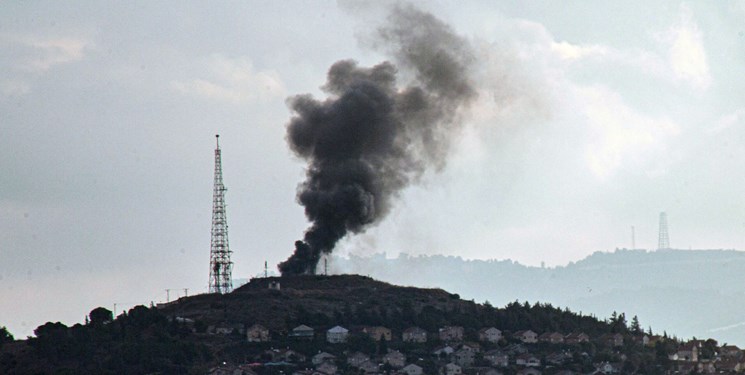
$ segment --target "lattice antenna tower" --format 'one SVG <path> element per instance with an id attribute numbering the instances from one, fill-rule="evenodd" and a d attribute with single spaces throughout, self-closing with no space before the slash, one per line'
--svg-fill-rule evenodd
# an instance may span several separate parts
<path id="1" fill-rule="evenodd" d="M 670 249 L 669 237 L 668 230 L 667 216 L 665 212 L 661 212 L 659 219 L 659 229 L 658 246 L 658 250 Z"/>
<path id="2" fill-rule="evenodd" d="M 211 238 L 210 266 L 209 289 L 209 293 L 228 293 L 232 291 L 232 263 L 230 259 L 231 252 L 229 247 L 228 234 L 228 228 L 226 216 L 225 193 L 227 190 L 223 183 L 221 163 L 221 152 L 219 144 L 219 135 L 216 135 L 215 163 L 214 170 L 213 204 Z"/>

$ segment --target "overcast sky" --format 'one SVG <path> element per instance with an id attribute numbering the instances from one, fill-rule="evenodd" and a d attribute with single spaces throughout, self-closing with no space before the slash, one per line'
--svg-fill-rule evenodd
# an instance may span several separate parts
<path id="1" fill-rule="evenodd" d="M 0 322 L 21 338 L 47 320 L 77 323 L 95 306 L 129 308 L 134 304 L 164 301 L 167 288 L 189 288 L 189 294 L 205 292 L 208 280 L 214 135 L 220 133 L 235 278 L 249 278 L 287 258 L 308 224 L 295 198 L 296 186 L 304 177 L 304 164 L 289 151 L 283 135 L 291 114 L 285 99 L 306 92 L 320 98 L 328 66 L 349 57 L 368 67 L 390 58 L 364 41 L 386 18 L 386 7 L 324 1 L 178 2 L 49 2 L 4 2 L 0 18 Z M 630 226 L 635 226 L 637 248 L 656 248 L 658 212 L 667 211 L 671 245 L 675 248 L 745 248 L 745 146 L 745 5 L 732 2 L 485 2 L 437 1 L 418 5 L 448 24 L 477 50 L 477 100 L 463 117 L 464 129 L 456 139 L 447 166 L 402 193 L 389 216 L 379 225 L 340 243 L 338 254 L 443 254 L 482 259 L 512 259 L 528 265 L 562 265 L 595 252 L 631 246 Z"/>

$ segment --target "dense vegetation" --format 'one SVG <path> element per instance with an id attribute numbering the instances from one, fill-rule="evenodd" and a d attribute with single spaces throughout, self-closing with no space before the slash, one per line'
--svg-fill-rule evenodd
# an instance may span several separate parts
<path id="1" fill-rule="evenodd" d="M 33 337 L 12 347 L 6 344 L 0 359 L 0 373 L 7 374 L 47 373 L 62 374 L 103 374 L 192 373 L 204 373 L 204 371 L 190 372 L 190 370 L 202 370 L 198 365 L 205 365 L 212 360 L 212 351 L 193 337 L 191 330 L 182 325 L 172 322 L 154 308 L 137 306 L 113 320 L 111 312 L 103 307 L 92 310 L 86 325 L 78 324 L 68 327 L 59 322 L 49 322 L 36 328 Z"/>

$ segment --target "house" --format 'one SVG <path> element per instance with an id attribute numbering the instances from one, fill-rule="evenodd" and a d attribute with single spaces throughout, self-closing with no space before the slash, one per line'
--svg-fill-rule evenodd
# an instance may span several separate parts
<path id="1" fill-rule="evenodd" d="M 647 346 L 651 347 L 655 347 L 657 343 L 657 342 L 661 342 L 665 339 L 661 336 L 657 335 L 651 335 L 653 336 L 649 336 Z"/>
<path id="2" fill-rule="evenodd" d="M 347 339 L 349 331 L 345 328 L 340 326 L 335 326 L 327 331 L 326 335 L 327 337 L 327 342 L 332 343 L 345 343 Z"/>
<path id="3" fill-rule="evenodd" d="M 514 333 L 513 337 L 517 339 L 522 341 L 524 343 L 536 343 L 538 335 L 534 332 L 531 330 L 527 330 L 525 331 L 518 331 Z"/>
<path id="4" fill-rule="evenodd" d="M 385 327 L 379 326 L 374 327 L 366 327 L 362 329 L 362 332 L 368 335 L 376 341 L 380 341 L 384 339 L 387 341 L 391 341 L 392 336 L 391 334 L 391 330 Z"/>
<path id="5" fill-rule="evenodd" d="M 673 354 L 671 359 L 676 360 L 684 361 L 697 362 L 699 353 L 699 346 L 694 342 L 689 342 L 682 345 L 678 348 L 677 352 Z"/>
<path id="6" fill-rule="evenodd" d="M 720 356 L 725 357 L 740 358 L 743 354 L 742 350 L 738 347 L 734 345 L 725 345 L 721 347 L 720 346 L 719 352 Z"/>
<path id="7" fill-rule="evenodd" d="M 337 359 L 336 358 L 335 356 L 329 353 L 326 352 L 322 352 L 317 354 L 312 357 L 311 361 L 313 365 L 318 365 L 324 362 L 333 362 Z"/>
<path id="8" fill-rule="evenodd" d="M 622 365 L 620 363 L 601 362 L 601 363 L 596 365 L 597 372 L 599 372 L 603 374 L 615 374 L 620 373 L 622 369 Z"/>
<path id="9" fill-rule="evenodd" d="M 507 367 L 509 364 L 509 356 L 505 353 L 500 350 L 493 350 L 488 352 L 484 353 L 484 359 L 489 362 L 492 366 L 503 367 Z"/>
<path id="10" fill-rule="evenodd" d="M 453 363 L 449 363 L 447 364 L 441 368 L 440 373 L 443 375 L 458 375 L 462 374 L 462 368 L 459 366 Z"/>
<path id="11" fill-rule="evenodd" d="M 541 365 L 541 359 L 534 355 L 529 353 L 526 353 L 521 355 L 516 358 L 516 364 L 520 366 L 533 367 L 540 367 Z"/>
<path id="12" fill-rule="evenodd" d="M 708 361 L 701 361 L 697 363 L 697 372 L 701 374 L 712 374 L 716 373 L 716 367 L 714 363 L 710 361 L 706 360 Z"/>
<path id="13" fill-rule="evenodd" d="M 272 349 L 263 351 L 262 358 L 269 358 L 271 362 L 275 362 L 282 361 L 290 363 L 306 362 L 306 356 L 290 349 Z"/>
<path id="14" fill-rule="evenodd" d="M 312 340 L 314 337 L 314 329 L 306 325 L 301 325 L 292 329 L 288 336 L 292 338 L 299 339 L 308 339 Z"/>
<path id="15" fill-rule="evenodd" d="M 492 327 L 486 327 L 488 328 L 483 328 L 478 331 L 478 336 L 480 341 L 490 342 L 493 343 L 497 343 L 502 337 L 502 333 L 499 329 Z"/>
<path id="16" fill-rule="evenodd" d="M 541 372 L 535 368 L 529 367 L 530 368 L 525 368 L 520 370 L 515 374 L 519 375 L 541 375 Z"/>
<path id="17" fill-rule="evenodd" d="M 226 365 L 222 365 L 211 369 L 206 373 L 209 375 L 257 375 L 249 366 L 245 365 L 235 366 Z"/>
<path id="18" fill-rule="evenodd" d="M 263 326 L 258 324 L 255 324 L 249 328 L 246 332 L 247 340 L 249 342 L 265 342 L 272 341 L 269 334 L 269 330 Z"/>
<path id="19" fill-rule="evenodd" d="M 405 366 L 406 362 L 406 356 L 400 352 L 396 350 L 390 351 L 383 357 L 383 362 L 395 368 L 401 368 Z"/>
<path id="20" fill-rule="evenodd" d="M 468 370 L 474 375 L 503 375 L 503 373 L 493 368 L 489 367 L 474 367 Z"/>
<path id="21" fill-rule="evenodd" d="M 232 332 L 237 332 L 241 334 L 244 332 L 244 325 L 239 323 L 232 323 L 222 322 L 215 325 L 208 326 L 207 332 L 212 334 L 223 335 L 228 335 L 234 333 Z"/>
<path id="22" fill-rule="evenodd" d="M 439 329 L 439 336 L 440 340 L 448 342 L 449 341 L 461 341 L 463 338 L 463 327 L 459 326 L 447 326 Z"/>
<path id="23" fill-rule="evenodd" d="M 454 348 L 448 345 L 447 346 L 441 347 L 438 348 L 433 351 L 433 354 L 439 357 L 448 356 L 450 356 L 455 350 Z"/>
<path id="24" fill-rule="evenodd" d="M 403 331 L 402 338 L 403 342 L 418 343 L 423 343 L 427 341 L 427 332 L 419 327 L 411 327 Z"/>
<path id="25" fill-rule="evenodd" d="M 407 365 L 401 369 L 401 372 L 407 375 L 423 375 L 423 368 L 415 364 L 411 364 Z"/>
<path id="26" fill-rule="evenodd" d="M 608 346 L 617 347 L 623 346 L 623 335 L 619 334 L 620 333 L 616 333 L 614 334 L 607 334 L 600 337 L 600 341 L 604 344 Z"/>
<path id="27" fill-rule="evenodd" d="M 316 366 L 315 369 L 323 374 L 332 375 L 336 374 L 338 370 L 338 367 L 334 364 L 330 362 L 323 362 Z"/>
<path id="28" fill-rule="evenodd" d="M 452 358 L 453 362 L 462 367 L 468 367 L 472 366 L 475 360 L 475 351 L 465 349 L 461 349 L 455 352 L 454 351 Z"/>
<path id="29" fill-rule="evenodd" d="M 590 339 L 588 335 L 582 332 L 574 332 L 565 336 L 564 341 L 565 343 L 570 344 L 577 344 L 585 342 L 589 342 Z"/>
<path id="30" fill-rule="evenodd" d="M 367 374 L 373 373 L 377 373 L 380 369 L 380 365 L 369 360 L 360 364 L 359 369 L 363 372 Z"/>
<path id="31" fill-rule="evenodd" d="M 557 332 L 549 332 L 542 334 L 537 338 L 541 342 L 555 344 L 559 344 L 564 342 L 564 335 L 561 334 Z"/>
<path id="32" fill-rule="evenodd" d="M 737 373 L 745 371 L 745 363 L 741 359 L 731 358 L 733 357 L 728 357 L 716 362 L 716 368 L 719 372 L 728 373 Z"/>
<path id="33" fill-rule="evenodd" d="M 572 355 L 568 352 L 557 352 L 547 355 L 545 358 L 546 363 L 549 364 L 559 366 L 572 359 Z"/>
<path id="34" fill-rule="evenodd" d="M 363 353 L 359 352 L 355 352 L 347 357 L 347 362 L 350 366 L 354 367 L 358 367 L 363 363 L 370 360 L 370 357 Z"/>
<path id="35" fill-rule="evenodd" d="M 649 346 L 650 336 L 646 334 L 641 334 L 633 337 L 633 341 L 637 344 L 643 346 Z"/>
<path id="36" fill-rule="evenodd" d="M 523 354 L 528 352 L 528 350 L 525 345 L 524 345 L 520 343 L 515 343 L 517 344 L 512 344 L 508 346 L 504 349 L 504 351 L 511 355 L 516 355 Z"/>
<path id="37" fill-rule="evenodd" d="M 459 348 L 461 349 L 471 351 L 475 353 L 481 352 L 480 351 L 480 346 L 476 343 L 465 343 Z"/>

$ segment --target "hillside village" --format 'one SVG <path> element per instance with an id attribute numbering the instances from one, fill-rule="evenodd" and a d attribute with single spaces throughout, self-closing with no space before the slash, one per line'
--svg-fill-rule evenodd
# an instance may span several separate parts
<path id="1" fill-rule="evenodd" d="M 514 302 L 502 309 L 462 300 L 443 291 L 396 287 L 358 276 L 334 276 L 319 279 L 316 285 L 309 287 L 290 280 L 273 279 L 269 280 L 256 279 L 242 291 L 250 291 L 255 299 L 267 292 L 276 297 L 303 298 L 308 292 L 332 305 L 337 297 L 343 300 L 343 304 L 325 308 L 326 315 L 307 311 L 305 307 L 279 325 L 272 315 L 255 314 L 252 318 L 266 316 L 266 323 L 257 318 L 244 324 L 228 325 L 232 335 L 244 337 L 251 355 L 242 363 L 211 369 L 215 372 L 240 369 L 245 374 L 283 366 L 283 373 L 315 375 L 352 374 L 444 374 L 524 374 L 705 373 L 735 373 L 745 371 L 745 356 L 737 346 L 727 345 L 719 346 L 715 340 L 693 340 L 686 342 L 665 335 L 654 335 L 651 329 L 643 330 L 636 316 L 628 323 L 624 314 L 614 314 L 605 321 L 545 305 Z M 218 330 L 227 331 L 224 322 L 207 328 L 207 332 Z M 325 289 L 329 294 L 307 291 L 305 287 Z M 336 296 L 340 288 L 342 296 Z"/>
<path id="2" fill-rule="evenodd" d="M 378 374 L 417 375 L 431 374 L 452 375 L 467 374 L 471 375 L 604 374 L 651 373 L 683 374 L 698 373 L 740 373 L 745 371 L 745 352 L 733 345 L 718 346 L 714 340 L 692 340 L 682 344 L 673 339 L 644 333 L 610 334 L 592 337 L 583 332 L 545 332 L 540 334 L 531 330 L 509 332 L 493 327 L 485 327 L 470 333 L 460 326 L 446 326 L 433 333 L 418 327 L 410 327 L 398 333 L 381 326 L 346 328 L 338 325 L 323 331 L 303 324 L 291 329 L 282 340 L 272 340 L 273 333 L 260 324 L 255 324 L 245 330 L 245 340 L 253 344 L 254 354 L 247 363 L 217 366 L 211 369 L 209 375 L 249 375 L 263 373 L 280 373 L 270 370 L 279 368 L 294 375 Z M 633 357 L 640 354 L 654 356 L 657 362 L 654 369 L 640 370 Z M 319 351 L 311 353 L 290 349 L 294 347 L 311 348 L 315 344 Z M 217 327 L 212 332 L 225 334 L 229 333 Z M 666 350 L 672 345 L 677 347 L 670 355 Z"/>

